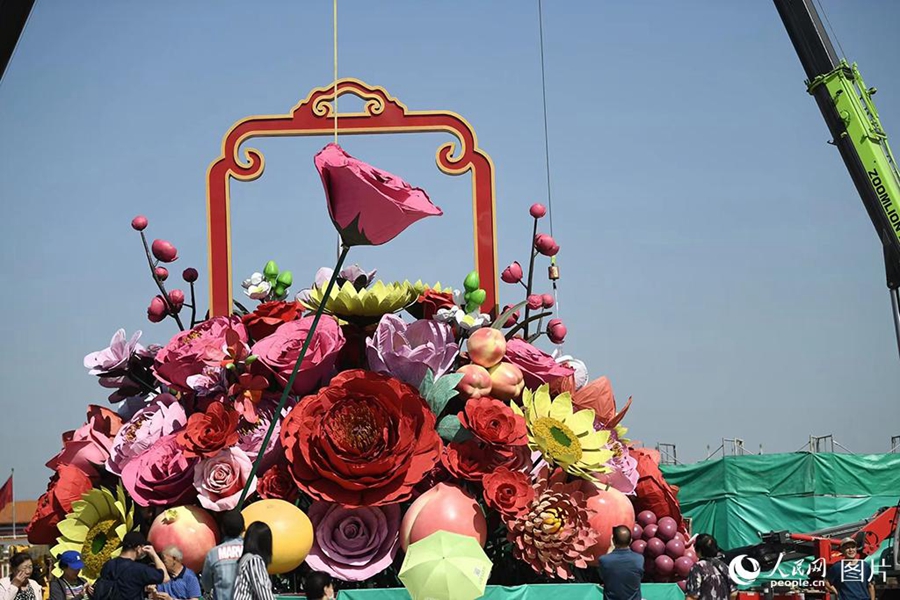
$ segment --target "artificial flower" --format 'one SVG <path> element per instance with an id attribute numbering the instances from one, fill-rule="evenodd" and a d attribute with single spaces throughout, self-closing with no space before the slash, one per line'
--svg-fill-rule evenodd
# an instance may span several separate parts
<path id="1" fill-rule="evenodd" d="M 501 278 L 504 282 L 512 284 L 519 283 L 523 277 L 523 270 L 520 264 L 516 261 L 515 261 L 505 268 L 501 274 Z"/>
<path id="2" fill-rule="evenodd" d="M 229 388 L 229 393 L 233 399 L 234 406 L 237 411 L 243 418 L 249 422 L 254 423 L 258 420 L 258 416 L 256 408 L 260 402 L 264 391 L 269 387 L 269 383 L 265 376 L 255 375 L 249 372 L 245 372 L 238 375 L 238 381 Z"/>
<path id="3" fill-rule="evenodd" d="M 256 490 L 259 496 L 264 499 L 278 499 L 293 503 L 299 498 L 299 491 L 290 473 L 288 465 L 284 462 L 278 462 L 267 469 L 257 483 Z"/>
<path id="4" fill-rule="evenodd" d="M 109 560 L 118 556 L 121 552 L 121 542 L 125 535 L 134 529 L 134 506 L 127 500 L 122 485 L 118 485 L 114 494 L 105 488 L 91 489 L 85 492 L 80 499 L 72 503 L 71 512 L 58 525 L 60 535 L 55 546 L 51 550 L 51 554 L 58 557 L 62 552 L 75 551 L 80 553 L 84 566 L 81 575 L 91 582 L 99 578 L 102 566 Z M 52 572 L 57 577 L 62 577 L 62 570 L 57 563 Z"/>
<path id="5" fill-rule="evenodd" d="M 570 355 L 560 355 L 555 351 L 553 355 L 557 363 L 571 367 L 574 371 L 573 375 L 574 379 L 574 390 L 577 391 L 584 387 L 589 382 L 589 376 L 587 366 L 582 360 L 574 358 Z M 576 403 L 575 397 L 573 393 L 573 403 Z"/>
<path id="6" fill-rule="evenodd" d="M 192 392 L 187 377 L 202 374 L 204 367 L 221 367 L 226 355 L 226 335 L 229 330 L 234 330 L 241 341 L 247 342 L 247 332 L 239 317 L 235 316 L 228 317 L 221 316 L 208 319 L 192 329 L 179 333 L 164 347 L 158 352 L 153 369 L 158 379 L 170 387 L 181 392 Z"/>
<path id="7" fill-rule="evenodd" d="M 398 177 L 363 162 L 351 156 L 336 144 L 330 143 L 315 156 L 314 162 L 323 182 L 330 217 L 345 246 L 364 245 L 381 245 L 391 240 L 416 221 L 428 216 L 439 216 L 443 212 L 431 203 L 426 193 L 419 188 L 414 188 Z"/>
<path id="8" fill-rule="evenodd" d="M 237 446 L 245 452 L 254 462 L 262 449 L 262 445 L 278 404 L 278 399 L 272 396 L 264 397 L 256 407 L 256 421 L 252 422 L 242 417 L 238 425 L 238 432 L 239 436 Z M 275 427 L 264 452 L 264 457 L 259 469 L 264 470 L 271 464 L 280 458 L 283 453 L 280 446 L 279 436 L 281 428 L 281 419 L 276 419 Z M 287 410 L 294 405 L 290 399 L 282 412 L 282 416 L 286 414 Z"/>
<path id="9" fill-rule="evenodd" d="M 259 304 L 254 311 L 242 317 L 242 321 L 248 331 L 251 338 L 257 341 L 272 334 L 283 324 L 301 318 L 304 310 L 302 305 L 296 302 L 272 301 Z"/>
<path id="10" fill-rule="evenodd" d="M 418 319 L 433 319 L 438 311 L 438 310 L 451 308 L 457 306 L 454 297 L 454 293 L 452 289 L 441 290 L 439 283 L 432 287 L 427 287 L 420 293 L 415 303 L 405 309 L 413 316 Z"/>
<path id="11" fill-rule="evenodd" d="M 308 514 L 314 530 L 313 546 L 305 561 L 312 569 L 325 572 L 343 581 L 363 581 L 382 571 L 392 564 L 399 545 L 400 507 L 396 505 L 350 508 L 326 502 L 313 502 L 309 509 Z"/>
<path id="12" fill-rule="evenodd" d="M 419 294 L 415 286 L 407 281 L 387 284 L 379 280 L 370 287 L 358 290 L 348 281 L 339 287 L 335 284 L 325 305 L 324 311 L 341 319 L 363 325 L 377 322 L 383 315 L 398 312 L 414 302 Z M 324 297 L 325 287 L 316 287 L 311 290 L 308 301 L 303 302 L 309 310 L 316 310 Z"/>
<path id="13" fill-rule="evenodd" d="M 524 417 L 528 430 L 529 448 L 540 451 L 549 465 L 559 465 L 570 474 L 587 479 L 595 480 L 595 474 L 609 472 L 610 468 L 607 464 L 614 454 L 605 447 L 610 437 L 609 431 L 594 429 L 594 410 L 586 409 L 574 413 L 570 394 L 564 393 L 552 400 L 546 383 L 534 392 L 526 388 L 523 394 L 523 410 L 514 403 L 509 404 L 514 412 Z"/>
<path id="14" fill-rule="evenodd" d="M 449 325 L 430 320 L 418 320 L 409 325 L 396 315 L 388 314 L 381 319 L 373 337 L 366 341 L 369 366 L 374 371 L 391 375 L 414 386 L 420 385 L 429 369 L 436 380 L 450 370 L 459 350 Z"/>
<path id="15" fill-rule="evenodd" d="M 155 344 L 145 348 L 138 342 L 143 332 L 137 331 L 126 343 L 126 335 L 124 329 L 119 329 L 112 337 L 109 348 L 87 354 L 83 360 L 85 368 L 89 369 L 89 374 L 98 376 L 100 385 L 113 391 L 108 398 L 111 403 L 121 402 L 131 397 L 146 395 L 155 384 L 150 370 L 156 354 L 161 347 Z"/>
<path id="16" fill-rule="evenodd" d="M 504 467 L 512 470 L 519 471 L 531 466 L 530 458 L 531 453 L 526 446 L 515 446 L 508 448 L 504 448 L 484 443 L 473 438 L 462 441 L 452 441 L 445 445 L 441 458 L 441 462 L 448 472 L 457 478 L 472 481 L 482 481 L 483 477 L 499 468 Z"/>
<path id="17" fill-rule="evenodd" d="M 250 278 L 246 279 L 242 282 L 242 286 L 246 295 L 252 299 L 259 300 L 263 300 L 267 298 L 271 289 L 271 284 L 266 279 L 262 273 L 254 272 Z"/>
<path id="18" fill-rule="evenodd" d="M 545 383 L 551 384 L 552 389 L 559 379 L 571 379 L 574 374 L 574 369 L 566 365 L 557 363 L 552 356 L 542 351 L 526 341 L 519 338 L 513 338 L 507 342 L 507 348 L 504 360 L 518 366 L 524 374 L 526 388 L 535 389 Z M 563 390 L 553 389 L 557 393 Z"/>
<path id="19" fill-rule="evenodd" d="M 141 330 L 136 331 L 127 343 L 125 329 L 118 329 L 111 339 L 109 347 L 99 351 L 93 352 L 85 356 L 83 361 L 85 368 L 89 369 L 89 374 L 101 376 L 125 369 L 134 354 L 142 355 L 150 353 L 138 341 L 142 334 Z"/>
<path id="20" fill-rule="evenodd" d="M 504 467 L 499 467 L 491 473 L 485 475 L 482 480 L 484 498 L 488 506 L 496 510 L 506 517 L 516 517 L 526 512 L 535 496 L 535 492 L 531 479 L 527 474 L 520 471 L 513 471 Z"/>
<path id="21" fill-rule="evenodd" d="M 368 288 L 374 280 L 377 270 L 377 268 L 367 272 L 357 264 L 341 269 L 335 281 L 335 285 L 340 287 L 349 282 L 358 291 Z M 296 296 L 297 302 L 306 303 L 310 302 L 311 293 L 313 288 L 324 289 L 330 280 L 334 272 L 332 268 L 326 267 L 322 267 L 317 270 L 312 288 L 307 288 L 299 291 Z"/>
<path id="22" fill-rule="evenodd" d="M 29 543 L 46 545 L 53 544 L 58 534 L 57 525 L 71 511 L 73 503 L 81 498 L 82 494 L 92 489 L 95 480 L 100 479 L 97 473 L 92 467 L 86 472 L 75 466 L 64 464 L 57 467 L 48 485 L 46 492 L 39 498 L 35 512 L 25 530 Z"/>
<path id="23" fill-rule="evenodd" d="M 609 379 L 603 376 L 587 384 L 572 394 L 572 404 L 579 409 L 590 409 L 594 411 L 597 424 L 607 428 L 615 428 L 624 417 L 630 407 L 632 398 L 629 398 L 622 410 L 617 412 L 614 394 Z"/>
<path id="24" fill-rule="evenodd" d="M 234 445 L 239 439 L 238 425 L 240 418 L 239 413 L 220 402 L 213 402 L 205 411 L 192 414 L 188 419 L 185 428 L 178 433 L 176 437 L 177 442 L 184 451 L 185 457 L 211 457 L 219 453 L 222 449 Z"/>
<path id="25" fill-rule="evenodd" d="M 125 423 L 113 439 L 106 464 L 106 469 L 114 475 L 121 476 L 122 468 L 131 460 L 145 451 L 159 439 L 177 432 L 186 425 L 187 419 L 184 409 L 172 394 L 160 394 L 147 405 L 136 412 L 129 422 Z"/>
<path id="26" fill-rule="evenodd" d="M 586 500 L 579 481 L 566 484 L 555 478 L 550 478 L 545 468 L 534 485 L 535 496 L 527 510 L 507 521 L 508 539 L 513 545 L 513 555 L 539 573 L 565 580 L 572 579 L 574 575 L 572 567 L 586 568 L 589 563 L 597 559 L 597 544 L 601 534 L 591 529 L 590 518 L 596 513 L 586 507 Z"/>
<path id="27" fill-rule="evenodd" d="M 122 427 L 122 419 L 118 414 L 106 408 L 94 405 L 89 405 L 87 415 L 87 422 L 77 430 L 63 433 L 63 449 L 47 463 L 47 467 L 54 471 L 59 465 L 68 464 L 78 467 L 85 472 L 90 472 L 94 467 L 104 465 L 109 457 L 113 439 Z"/>
<path id="28" fill-rule="evenodd" d="M 314 390 L 331 376 L 340 350 L 346 341 L 341 330 L 334 318 L 326 317 L 320 320 L 314 332 L 306 354 L 292 386 L 292 393 L 301 396 Z M 286 385 L 310 331 L 314 317 L 310 316 L 284 324 L 272 334 L 255 343 L 252 348 L 252 353 L 257 356 L 259 361 L 271 371 L 282 385 Z"/>
<path id="29" fill-rule="evenodd" d="M 216 455 L 201 459 L 194 469 L 193 484 L 198 493 L 198 499 L 201 505 L 206 509 L 218 512 L 230 510 L 236 507 L 245 486 L 250 479 L 252 464 L 250 459 L 244 451 L 236 447 L 221 449 Z M 249 486 L 249 492 L 252 493 L 256 487 L 256 478 L 254 477 Z"/>
<path id="30" fill-rule="evenodd" d="M 340 503 L 346 506 L 377 506 L 405 501 L 412 495 L 412 489 L 434 466 L 439 459 L 442 443 L 435 429 L 435 416 L 416 389 L 396 379 L 369 371 L 352 370 L 341 373 L 316 394 L 307 397 L 292 409 L 282 424 L 281 441 L 297 485 L 315 499 Z"/>
<path id="31" fill-rule="evenodd" d="M 489 397 L 469 398 L 464 407 L 464 410 L 458 413 L 458 417 L 462 425 L 478 438 L 487 443 L 502 446 L 515 446 L 524 445 L 528 442 L 526 426 L 524 418 L 514 412 L 511 408 L 500 401 Z"/>
<path id="32" fill-rule="evenodd" d="M 145 452 L 128 462 L 122 470 L 122 483 L 132 499 L 140 506 L 168 506 L 189 501 L 197 493 L 192 484 L 194 469 L 199 459 L 187 456 L 176 440 L 177 435 L 169 435 L 159 439 Z"/>
<path id="33" fill-rule="evenodd" d="M 552 344 L 562 344 L 564 341 L 567 334 L 567 329 L 561 319 L 556 318 L 549 321 L 546 327 L 546 333 Z"/>

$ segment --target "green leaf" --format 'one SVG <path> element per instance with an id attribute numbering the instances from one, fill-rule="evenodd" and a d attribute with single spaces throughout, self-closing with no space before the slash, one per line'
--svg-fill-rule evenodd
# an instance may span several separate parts
<path id="1" fill-rule="evenodd" d="M 501 314 L 494 322 L 491 327 L 499 330 L 510 316 L 515 312 L 519 310 L 527 304 L 527 301 L 523 301 L 513 306 L 512 306 Z"/>
<path id="2" fill-rule="evenodd" d="M 437 431 L 442 439 L 448 442 L 452 441 L 461 442 L 473 437 L 469 431 L 462 427 L 457 415 L 446 415 L 439 423 L 437 427 Z"/>
<path id="3" fill-rule="evenodd" d="M 424 396 L 429 405 L 436 416 L 440 416 L 449 401 L 459 393 L 455 388 L 465 375 L 458 373 L 453 373 L 445 375 L 434 381 L 428 392 Z"/>
<path id="4" fill-rule="evenodd" d="M 421 396 L 427 399 L 429 393 L 434 383 L 434 376 L 433 372 L 430 368 L 426 368 L 426 373 L 423 379 L 418 388 Z"/>

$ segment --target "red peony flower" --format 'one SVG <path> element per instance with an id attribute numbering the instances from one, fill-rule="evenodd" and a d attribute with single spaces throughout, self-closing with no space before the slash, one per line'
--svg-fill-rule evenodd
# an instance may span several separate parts
<path id="1" fill-rule="evenodd" d="M 407 308 L 408 312 L 418 319 L 432 319 L 439 309 L 446 308 L 451 308 L 456 306 L 452 292 L 438 292 L 430 288 L 426 288 L 422 294 L 417 298 L 416 303 Z"/>
<path id="2" fill-rule="evenodd" d="M 504 467 L 500 467 L 492 473 L 485 475 L 482 481 L 484 488 L 484 497 L 488 506 L 498 511 L 507 517 L 516 517 L 525 513 L 529 508 L 531 503 L 535 496 L 535 492 L 530 477 L 521 471 L 512 471 Z"/>
<path id="3" fill-rule="evenodd" d="M 224 348 L 226 344 L 226 335 L 229 330 L 234 330 L 242 342 L 247 342 L 247 332 L 239 317 L 235 316 L 229 317 L 220 316 L 209 319 L 190 330 L 179 333 L 163 348 L 157 353 L 153 369 L 157 378 L 170 387 L 181 392 L 191 392 L 192 388 L 187 381 L 188 377 L 201 374 L 205 367 L 221 367 L 226 355 Z"/>
<path id="4" fill-rule="evenodd" d="M 272 301 L 260 304 L 255 311 L 243 316 L 242 320 L 250 335 L 255 340 L 259 340 L 272 334 L 283 324 L 301 318 L 304 310 L 302 305 L 296 302 Z"/>
<path id="5" fill-rule="evenodd" d="M 509 406 L 498 400 L 488 397 L 470 398 L 466 404 L 463 411 L 457 414 L 462 425 L 480 439 L 487 443 L 503 446 L 517 446 L 526 445 L 528 440 L 525 421 L 523 417 L 515 414 Z"/>
<path id="6" fill-rule="evenodd" d="M 31 544 L 55 545 L 59 532 L 56 525 L 65 518 L 72 508 L 72 503 L 81 499 L 82 494 L 88 492 L 93 486 L 93 480 L 99 479 L 99 475 L 92 468 L 88 473 L 73 465 L 63 464 L 56 467 L 56 472 L 51 479 L 46 491 L 39 499 L 35 513 L 25 531 Z"/>
<path id="7" fill-rule="evenodd" d="M 237 411 L 229 408 L 219 402 L 214 402 L 203 412 L 195 413 L 188 418 L 186 427 L 177 434 L 176 441 L 184 450 L 185 457 L 211 457 L 217 454 L 220 450 L 235 445 L 239 440 L 238 424 L 240 417 Z"/>
<path id="8" fill-rule="evenodd" d="M 470 439 L 462 442 L 451 442 L 446 445 L 441 457 L 441 461 L 444 466 L 454 477 L 474 481 L 481 481 L 483 477 L 501 467 L 517 471 L 531 467 L 530 458 L 531 454 L 526 446 L 515 446 L 511 448 L 504 448 L 480 442 L 476 439 Z"/>
<path id="9" fill-rule="evenodd" d="M 349 370 L 341 373 L 316 394 L 307 397 L 290 411 L 282 426 L 281 439 L 293 478 L 299 487 L 315 499 L 339 503 L 349 507 L 374 506 L 402 502 L 411 497 L 413 487 L 430 472 L 439 459 L 443 444 L 435 430 L 435 416 L 415 388 L 388 376 L 361 370 Z"/>
<path id="10" fill-rule="evenodd" d="M 299 498 L 299 490 L 291 476 L 288 465 L 280 461 L 267 470 L 257 483 L 257 491 L 261 498 L 268 499 L 280 499 L 293 503 Z"/>

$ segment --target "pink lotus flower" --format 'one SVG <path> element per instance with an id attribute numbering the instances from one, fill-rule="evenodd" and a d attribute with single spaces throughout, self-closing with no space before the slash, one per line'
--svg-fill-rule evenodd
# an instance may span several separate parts
<path id="1" fill-rule="evenodd" d="M 381 319 L 373 337 L 366 340 L 366 352 L 371 370 L 389 375 L 415 386 L 419 386 L 424 378 L 427 370 L 431 370 L 436 380 L 449 370 L 458 352 L 458 348 L 450 325 L 431 320 L 418 320 L 409 325 L 394 314 L 387 314 Z"/>
<path id="2" fill-rule="evenodd" d="M 159 380 L 180 392 L 189 392 L 193 390 L 188 382 L 189 376 L 202 374 L 204 367 L 219 367 L 226 358 L 226 333 L 232 329 L 237 333 L 240 340 L 245 343 L 248 339 L 247 332 L 239 317 L 235 316 L 227 317 L 221 316 L 211 318 L 190 330 L 179 333 L 157 354 L 153 370 Z"/>
<path id="3" fill-rule="evenodd" d="M 89 405 L 87 415 L 87 422 L 77 430 L 63 433 L 63 449 L 45 465 L 52 470 L 57 470 L 60 465 L 72 465 L 87 473 L 93 472 L 96 466 L 100 466 L 105 463 L 109 456 L 112 440 L 122 426 L 121 418 L 114 412 L 106 408 L 94 405 Z"/>
<path id="4" fill-rule="evenodd" d="M 326 572 L 337 578 L 347 581 L 363 581 L 382 571 L 392 564 L 399 544 L 400 508 L 397 504 L 377 507 L 346 508 L 338 504 L 318 501 L 312 504 L 308 512 L 314 528 L 314 545 L 305 561 L 314 569 Z"/>
<path id="5" fill-rule="evenodd" d="M 232 447 L 224 449 L 214 456 L 200 460 L 194 471 L 193 484 L 198 493 L 198 499 L 201 505 L 208 510 L 217 511 L 231 510 L 236 507 L 244 487 L 250 476 L 252 468 L 251 460 L 244 451 L 239 448 Z M 250 494 L 257 488 L 255 475 L 249 490 Z"/>
<path id="6" fill-rule="evenodd" d="M 431 203 L 426 193 L 422 189 L 412 187 L 400 178 L 365 163 L 349 155 L 338 145 L 333 143 L 328 145 L 315 156 L 315 164 L 324 185 L 330 217 L 346 246 L 363 245 L 381 245 L 391 240 L 413 223 L 427 216 L 441 215 L 442 211 Z"/>
<path id="7" fill-rule="evenodd" d="M 182 449 L 176 441 L 177 435 L 173 434 L 159 439 L 143 453 L 128 462 L 122 470 L 122 483 L 133 500 L 140 506 L 168 506 L 188 501 L 197 493 L 192 484 L 194 471 L 198 459 L 186 457 Z"/>
<path id="8" fill-rule="evenodd" d="M 119 431 L 113 440 L 106 463 L 107 470 L 114 475 L 121 476 L 122 470 L 133 458 L 140 455 L 162 437 L 176 433 L 185 426 L 187 419 L 184 409 L 172 394 L 160 394 L 148 405 L 137 412 Z"/>
<path id="9" fill-rule="evenodd" d="M 345 341 L 343 334 L 335 319 L 325 316 L 319 322 L 293 385 L 292 392 L 297 395 L 304 395 L 314 390 L 332 374 L 339 352 Z M 252 354 L 257 355 L 260 362 L 271 370 L 282 385 L 286 385 L 308 334 L 314 317 L 310 316 L 284 324 L 272 334 L 255 343 L 252 349 Z"/>

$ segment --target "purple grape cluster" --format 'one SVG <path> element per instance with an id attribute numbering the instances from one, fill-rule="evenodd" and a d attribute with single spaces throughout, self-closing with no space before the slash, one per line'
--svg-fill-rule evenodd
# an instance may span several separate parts
<path id="1" fill-rule="evenodd" d="M 676 520 L 668 516 L 658 518 L 654 512 L 647 510 L 638 513 L 632 532 L 633 541 L 630 547 L 633 551 L 644 556 L 645 580 L 657 582 L 683 582 L 697 558 L 694 549 L 688 545 L 688 541 L 679 530 Z"/>

